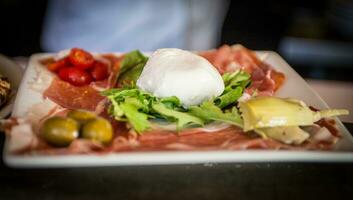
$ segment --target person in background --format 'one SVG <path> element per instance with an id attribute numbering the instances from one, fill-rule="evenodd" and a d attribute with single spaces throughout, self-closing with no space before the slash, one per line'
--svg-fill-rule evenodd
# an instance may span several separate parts
<path id="1" fill-rule="evenodd" d="M 74 47 L 80 47 L 92 51 L 104 52 L 129 51 L 136 49 L 144 51 L 152 51 L 159 48 L 180 48 L 190 50 L 204 50 L 216 47 L 219 42 L 223 21 L 227 12 L 228 0 L 174 0 L 170 1 L 160 0 L 136 0 L 132 1 L 126 0 L 49 0 L 48 5 L 47 12 L 45 17 L 41 43 L 43 50 L 51 52 L 58 51 Z"/>

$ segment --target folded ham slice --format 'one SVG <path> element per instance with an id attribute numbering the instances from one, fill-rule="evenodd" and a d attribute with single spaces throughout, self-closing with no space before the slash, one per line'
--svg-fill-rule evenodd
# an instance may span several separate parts
<path id="1" fill-rule="evenodd" d="M 233 72 L 237 70 L 243 70 L 251 74 L 252 83 L 250 87 L 246 91 L 249 95 L 256 91 L 258 92 L 258 95 L 273 95 L 276 90 L 282 85 L 285 79 L 284 74 L 273 69 L 270 66 L 258 59 L 254 52 L 251 51 L 240 45 L 231 46 L 223 45 L 219 49 L 198 53 L 202 56 L 215 66 L 220 73 L 223 74 L 227 72 Z"/>

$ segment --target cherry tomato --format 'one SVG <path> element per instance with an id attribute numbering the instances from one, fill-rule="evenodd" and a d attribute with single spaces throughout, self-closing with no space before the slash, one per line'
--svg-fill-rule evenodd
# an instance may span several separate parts
<path id="1" fill-rule="evenodd" d="M 61 69 L 65 67 L 69 67 L 67 66 L 71 65 L 67 58 L 62 58 L 64 59 L 61 59 L 52 63 L 47 66 L 48 70 L 52 71 L 53 72 L 57 72 Z"/>
<path id="2" fill-rule="evenodd" d="M 94 58 L 93 57 L 90 53 L 78 48 L 72 48 L 68 57 L 70 61 L 75 67 L 85 70 L 90 68 L 93 67 L 94 62 Z"/>
<path id="3" fill-rule="evenodd" d="M 94 80 L 98 81 L 106 79 L 108 76 L 108 69 L 107 65 L 101 62 L 97 61 L 96 61 L 93 68 L 91 72 L 92 78 L 93 76 Z"/>
<path id="4" fill-rule="evenodd" d="M 70 83 L 75 86 L 81 86 L 89 84 L 91 81 L 92 83 L 92 78 L 90 74 L 84 70 L 73 67 L 67 67 L 61 69 L 58 74 L 61 79 Z"/>

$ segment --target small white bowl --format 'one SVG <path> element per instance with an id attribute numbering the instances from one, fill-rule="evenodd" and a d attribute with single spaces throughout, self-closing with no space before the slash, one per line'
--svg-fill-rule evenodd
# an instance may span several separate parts
<path id="1" fill-rule="evenodd" d="M 6 117 L 11 113 L 14 101 L 16 96 L 17 90 L 20 84 L 23 75 L 23 71 L 21 67 L 7 57 L 1 54 L 0 55 L 0 74 L 4 76 L 5 77 L 7 77 L 10 82 L 11 86 L 11 90 L 10 99 L 1 107 L 0 112 L 0 119 L 2 119 Z"/>

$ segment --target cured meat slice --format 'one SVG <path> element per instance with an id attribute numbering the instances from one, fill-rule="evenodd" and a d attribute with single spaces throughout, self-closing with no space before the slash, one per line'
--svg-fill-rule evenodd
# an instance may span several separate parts
<path id="1" fill-rule="evenodd" d="M 86 109 L 91 111 L 95 111 L 96 107 L 100 101 L 101 101 L 105 98 L 100 95 L 98 91 L 94 89 L 90 86 L 85 86 L 77 87 L 72 85 L 67 82 L 63 81 L 56 77 L 52 82 L 48 89 L 44 92 L 43 96 L 48 98 L 59 105 L 66 108 L 73 109 Z"/>
<path id="2" fill-rule="evenodd" d="M 244 133 L 240 128 L 232 126 L 223 130 L 212 132 L 206 132 L 201 129 L 199 131 L 195 130 L 185 130 L 185 132 L 191 131 L 191 134 L 181 132 L 178 134 L 171 132 L 158 130 L 146 133 L 138 138 L 138 142 L 131 146 L 129 150 L 141 151 L 176 150 L 181 150 L 185 151 L 190 150 L 236 150 L 259 149 L 273 149 L 271 150 L 285 149 L 289 150 L 294 149 L 330 149 L 334 143 L 329 143 L 323 144 L 322 142 L 314 141 L 295 146 L 296 145 L 288 145 L 272 139 L 263 139 L 253 133 Z"/>
<path id="3" fill-rule="evenodd" d="M 120 64 L 124 57 L 124 55 L 118 56 L 116 56 L 112 54 L 104 54 L 106 55 L 102 55 L 102 57 L 110 62 L 110 69 L 109 67 L 110 74 L 107 81 L 108 87 L 110 88 L 115 86 L 117 81 L 118 75 L 120 68 Z"/>
<path id="4" fill-rule="evenodd" d="M 258 59 L 254 52 L 251 51 L 240 45 L 238 45 L 231 47 L 227 45 L 222 45 L 219 49 L 205 52 L 201 52 L 200 55 L 207 59 L 208 61 L 212 63 L 221 74 L 228 72 L 233 72 L 237 70 L 243 70 L 251 74 L 252 84 L 246 93 L 252 94 L 254 91 L 258 91 L 258 95 L 273 95 L 276 90 L 283 84 L 285 77 L 283 73 L 274 70 L 270 66 Z"/>

